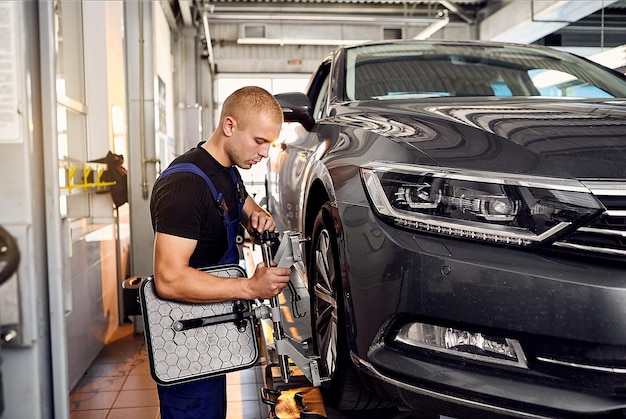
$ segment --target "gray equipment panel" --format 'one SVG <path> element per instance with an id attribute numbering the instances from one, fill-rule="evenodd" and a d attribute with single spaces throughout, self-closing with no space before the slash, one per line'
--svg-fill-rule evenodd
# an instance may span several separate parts
<path id="1" fill-rule="evenodd" d="M 251 367 L 258 362 L 259 352 L 251 302 L 247 301 L 238 301 L 239 309 L 244 305 L 245 318 L 237 321 L 229 321 L 206 325 L 190 327 L 180 331 L 176 331 L 182 321 L 198 321 L 195 319 L 208 319 L 236 313 L 235 302 L 231 301 L 215 303 L 195 304 L 160 299 L 155 291 L 153 276 L 143 279 L 140 291 L 140 295 L 150 369 L 153 379 L 161 385 L 171 385 L 205 378 Z M 246 277 L 244 270 L 236 265 L 226 265 L 202 270 L 221 277 Z"/>

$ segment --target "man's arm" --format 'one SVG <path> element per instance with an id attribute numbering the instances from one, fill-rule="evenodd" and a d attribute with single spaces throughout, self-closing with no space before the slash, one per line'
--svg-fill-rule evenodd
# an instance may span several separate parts
<path id="1" fill-rule="evenodd" d="M 197 241 L 172 235 L 156 232 L 154 248 L 154 270 L 155 284 L 159 295 L 163 298 L 195 303 L 214 302 L 238 299 L 266 299 L 277 295 L 289 282 L 290 269 L 284 268 L 266 268 L 262 262 L 257 266 L 253 276 L 249 278 L 228 278 L 218 277 L 198 270 L 189 266 L 188 262 L 196 246 Z"/>

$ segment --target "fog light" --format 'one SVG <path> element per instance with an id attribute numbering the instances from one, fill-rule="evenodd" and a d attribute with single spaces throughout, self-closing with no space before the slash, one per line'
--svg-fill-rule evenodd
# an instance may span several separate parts
<path id="1" fill-rule="evenodd" d="M 457 329 L 415 322 L 404 325 L 397 333 L 395 340 L 404 344 L 431 350 L 451 355 L 475 360 L 524 368 L 528 368 L 525 356 L 517 340 L 494 336 Z"/>

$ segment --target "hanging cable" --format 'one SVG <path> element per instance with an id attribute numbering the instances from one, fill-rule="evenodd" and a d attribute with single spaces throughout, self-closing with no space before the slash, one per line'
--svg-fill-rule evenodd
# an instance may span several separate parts
<path id="1" fill-rule="evenodd" d="M 143 10 L 144 6 L 142 0 L 138 1 L 139 31 L 139 114 L 140 141 L 141 153 L 141 160 L 142 158 L 141 169 L 142 181 L 141 186 L 142 196 L 145 201 L 148 197 L 148 185 L 146 169 L 146 146 L 145 142 L 146 138 L 145 131 L 145 122 L 144 83 L 144 43 Z"/>
<path id="2" fill-rule="evenodd" d="M 605 11 L 604 0 L 602 0 L 601 17 L 601 35 L 600 46 L 602 52 L 604 50 L 605 34 Z"/>

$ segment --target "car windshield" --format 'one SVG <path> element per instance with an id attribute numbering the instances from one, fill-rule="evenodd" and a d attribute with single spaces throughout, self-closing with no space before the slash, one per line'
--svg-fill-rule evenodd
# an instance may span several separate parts
<path id="1" fill-rule="evenodd" d="M 626 98 L 626 79 L 577 57 L 556 51 L 524 46 L 400 42 L 393 44 L 358 46 L 346 49 L 346 95 L 349 100 L 476 96 L 506 96 L 577 98 Z"/>

